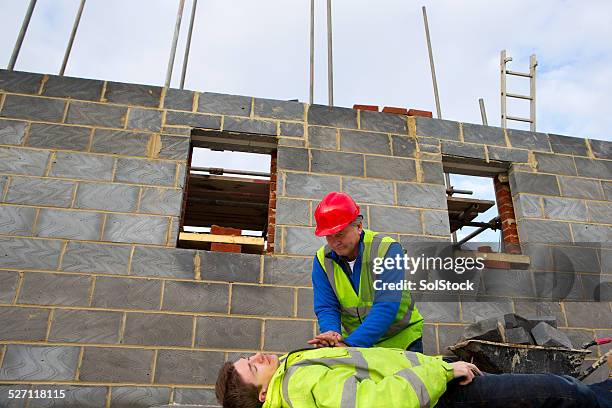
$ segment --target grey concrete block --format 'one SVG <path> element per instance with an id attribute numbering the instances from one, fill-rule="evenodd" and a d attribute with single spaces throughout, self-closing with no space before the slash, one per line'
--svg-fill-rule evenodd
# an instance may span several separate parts
<path id="1" fill-rule="evenodd" d="M 393 183 L 386 181 L 351 178 L 345 177 L 343 180 L 343 191 L 351 196 L 356 201 L 360 203 L 388 204 L 391 205 L 395 203 Z"/>
<path id="2" fill-rule="evenodd" d="M 300 137 L 304 137 L 304 127 L 303 123 L 284 122 L 280 122 L 280 136 Z"/>
<path id="3" fill-rule="evenodd" d="M 276 221 L 277 225 L 281 224 L 288 225 L 301 225 L 306 226 L 310 225 L 310 218 L 309 201 L 292 199 L 278 198 L 276 208 Z"/>
<path id="4" fill-rule="evenodd" d="M 600 263 L 598 259 L 602 258 L 601 250 L 599 249 L 585 247 L 581 245 L 573 246 L 560 246 L 556 245 L 550 248 L 555 272 L 556 271 L 577 272 L 586 272 L 594 274 L 600 274 Z"/>
<path id="5" fill-rule="evenodd" d="M 140 246 L 136 246 L 132 260 L 131 269 L 131 274 L 141 276 L 170 277 L 185 279 L 193 279 L 194 275 L 194 259 L 196 252 L 192 250 L 169 248 L 156 248 Z"/>
<path id="6" fill-rule="evenodd" d="M 545 272 L 534 272 L 534 280 L 536 297 L 542 300 L 553 301 L 571 301 L 584 300 L 584 296 L 581 282 L 577 275 L 573 273 Z"/>
<path id="7" fill-rule="evenodd" d="M 446 355 L 454 355 L 448 348 L 448 347 L 456 344 L 459 340 L 464 330 L 464 326 L 460 325 L 438 325 L 438 338 L 440 353 Z"/>
<path id="8" fill-rule="evenodd" d="M 83 343 L 110 344 L 118 343 L 122 320 L 122 313 L 116 312 L 75 310 L 56 310 L 49 335 L 49 341 L 60 342 Z"/>
<path id="9" fill-rule="evenodd" d="M 44 85 L 42 95 L 53 97 L 68 98 L 93 101 L 99 101 L 101 97 L 103 85 L 103 81 L 98 80 L 86 79 L 53 75 L 49 75 Z"/>
<path id="10" fill-rule="evenodd" d="M 461 302 L 463 314 L 463 322 L 474 322 L 509 313 L 513 313 L 511 300 L 505 300 L 489 301 L 485 300 L 481 301 L 475 301 L 471 300 Z"/>
<path id="11" fill-rule="evenodd" d="M 8 304 L 12 303 L 15 295 L 15 292 L 19 278 L 19 273 L 11 271 L 0 271 L 0 304 Z"/>
<path id="12" fill-rule="evenodd" d="M 608 141 L 590 139 L 589 142 L 591 146 L 591 150 L 596 158 L 603 159 L 612 160 L 612 142 Z"/>
<path id="13" fill-rule="evenodd" d="M 87 180 L 95 180 L 110 181 L 112 177 L 112 171 L 114 162 L 114 158 L 107 156 L 94 155 L 90 154 L 74 153 L 57 152 L 50 171 L 49 175 L 53 177 L 60 177 L 73 178 Z"/>
<path id="14" fill-rule="evenodd" d="M 61 122 L 66 104 L 65 100 L 25 96 L 15 95 L 6 95 L 2 109 L 0 112 L 0 116 L 11 118 L 50 122 Z"/>
<path id="15" fill-rule="evenodd" d="M 113 82 L 107 82 L 105 97 L 109 102 L 121 104 L 146 106 L 151 107 L 159 107 L 162 88 L 148 85 L 133 84 Z"/>
<path id="16" fill-rule="evenodd" d="M 232 294 L 232 299 L 230 313 L 248 315 L 278 316 L 289 317 L 293 316 L 293 290 L 288 288 L 260 286 L 233 285 Z"/>
<path id="17" fill-rule="evenodd" d="M 302 348 L 307 347 L 307 341 L 312 339 L 314 335 L 313 330 L 313 323 L 309 321 L 281 320 L 267 320 L 265 328 L 264 346 L 264 350 L 286 352 Z"/>
<path id="18" fill-rule="evenodd" d="M 279 147 L 277 153 L 278 151 L 278 159 L 277 163 L 278 169 L 285 170 L 289 170 L 308 171 L 309 167 L 309 158 L 308 149 L 298 148 Z"/>
<path id="19" fill-rule="evenodd" d="M 438 347 L 437 345 L 437 341 L 436 326 L 432 324 L 425 324 L 423 327 L 423 337 L 422 335 L 424 350 L 424 354 L 429 355 L 439 355 Z"/>
<path id="20" fill-rule="evenodd" d="M 168 281 L 165 286 L 162 310 L 189 312 L 200 312 L 227 313 L 229 304 L 229 285 L 225 284 L 216 284 L 189 282 L 176 282 Z"/>
<path id="21" fill-rule="evenodd" d="M 562 156 L 554 154 L 538 153 L 536 151 L 535 155 L 537 162 L 537 169 L 539 172 L 568 175 L 576 175 L 576 169 L 573 158 L 569 156 Z"/>
<path id="22" fill-rule="evenodd" d="M 420 234 L 422 233 L 421 219 L 419 211 L 410 209 L 402 208 L 370 206 L 370 226 L 372 230 L 383 232 L 394 232 Z"/>
<path id="23" fill-rule="evenodd" d="M 252 98 L 247 96 L 220 94 L 205 92 L 205 93 L 200 94 L 198 102 L 198 112 L 218 114 L 222 115 L 243 116 L 247 117 L 250 115 L 251 109 Z"/>
<path id="24" fill-rule="evenodd" d="M 481 293 L 491 296 L 526 297 L 534 297 L 535 293 L 532 281 L 531 273 L 528 271 L 518 270 L 496 269 L 486 268 L 481 274 L 484 285 L 484 291 Z"/>
<path id="25" fill-rule="evenodd" d="M 30 388 L 30 385 L 24 385 L 14 384 L 12 385 L 0 385 L 0 406 L 7 408 L 25 408 L 28 401 L 27 399 L 23 399 L 9 398 L 9 390 L 26 390 Z"/>
<path id="26" fill-rule="evenodd" d="M 288 227 L 284 227 L 284 252 L 297 255 L 314 255 L 321 246 L 325 244 L 324 239 L 314 236 L 314 228 Z"/>
<path id="27" fill-rule="evenodd" d="M 140 205 L 140 212 L 153 214 L 172 215 L 178 216 L 181 214 L 183 199 L 183 189 L 147 188 L 149 187 L 143 189 Z"/>
<path id="28" fill-rule="evenodd" d="M 10 206 L 6 205 L 2 205 L 0 208 L 0 234 L 12 235 L 31 236 L 35 217 L 37 211 L 35 208 Z"/>
<path id="29" fill-rule="evenodd" d="M 221 116 L 183 112 L 167 111 L 165 124 L 169 125 L 188 126 L 197 128 L 220 130 L 221 126 Z"/>
<path id="30" fill-rule="evenodd" d="M 294 197 L 311 198 L 321 200 L 329 191 L 340 191 L 340 177 L 334 176 L 327 176 L 296 173 L 286 173 L 285 186 L 285 191 L 287 196 Z"/>
<path id="31" fill-rule="evenodd" d="M 229 282 L 244 282 L 253 283 L 258 282 L 260 273 L 261 261 L 261 256 L 252 254 L 242 254 L 206 251 L 198 251 L 201 261 L 201 275 L 203 280 L 209 280 Z"/>
<path id="32" fill-rule="evenodd" d="M 127 274 L 131 247 L 124 245 L 116 245 L 74 242 L 70 241 L 62 260 L 61 271 L 93 273 L 116 274 Z"/>
<path id="33" fill-rule="evenodd" d="M 102 240 L 106 241 L 117 242 L 165 245 L 167 238 L 167 234 L 169 226 L 169 219 L 166 217 L 129 215 L 119 214 L 108 214 Z"/>
<path id="34" fill-rule="evenodd" d="M 450 228 L 448 212 L 446 211 L 433 211 L 423 210 L 423 223 L 424 233 L 428 235 L 449 236 L 450 234 Z"/>
<path id="35" fill-rule="evenodd" d="M 441 151 L 443 155 L 444 155 L 473 158 L 480 159 L 485 159 L 485 155 L 484 146 L 472 144 L 466 144 L 449 142 L 443 141 L 441 144 Z"/>
<path id="36" fill-rule="evenodd" d="M 509 177 L 511 190 L 513 194 L 522 193 L 541 194 L 559 196 L 560 194 L 559 188 L 556 177 L 552 175 L 518 172 L 511 172 Z"/>
<path id="37" fill-rule="evenodd" d="M 553 219 L 571 221 L 587 221 L 587 210 L 584 201 L 571 199 L 544 197 L 543 201 L 544 205 L 544 211 L 546 218 Z"/>
<path id="38" fill-rule="evenodd" d="M 80 370 L 79 380 L 90 382 L 111 382 L 150 383 L 152 376 L 152 366 L 154 350 L 112 348 L 90 347 L 86 347 L 84 351 L 82 364 Z"/>
<path id="39" fill-rule="evenodd" d="M 522 194 L 518 194 L 514 199 L 514 205 L 515 213 L 518 218 L 526 217 L 535 218 L 542 218 L 543 214 L 540 197 Z"/>
<path id="40" fill-rule="evenodd" d="M 122 107 L 113 105 L 109 105 L 101 103 L 95 103 L 76 101 L 71 101 L 68 110 L 66 123 L 79 124 L 97 126 L 121 128 L 124 126 L 125 120 L 127 113 L 127 107 Z"/>
<path id="41" fill-rule="evenodd" d="M 137 202 L 140 189 L 138 187 L 119 184 L 99 183 L 80 183 L 77 190 L 75 205 L 76 208 L 85 209 L 93 209 L 110 211 L 131 212 L 136 211 Z"/>
<path id="42" fill-rule="evenodd" d="M 360 112 L 360 119 L 361 129 L 390 133 L 394 133 L 398 134 L 407 135 L 407 116 L 383 112 L 377 112 L 362 110 Z"/>
<path id="43" fill-rule="evenodd" d="M 600 202 L 592 202 L 588 201 L 588 211 L 589 215 L 588 220 L 591 222 L 601 223 L 608 224 L 612 224 L 612 203 Z"/>
<path id="44" fill-rule="evenodd" d="M 401 158 L 392 157 L 370 156 L 366 155 L 366 177 L 380 178 L 403 181 L 416 181 L 416 165 L 414 160 Z"/>
<path id="45" fill-rule="evenodd" d="M 167 161 L 156 161 L 140 159 L 132 159 L 118 158 L 115 179 L 117 181 L 143 184 L 167 186 L 173 186 L 176 172 L 176 163 Z"/>
<path id="46" fill-rule="evenodd" d="M 520 315 L 529 318 L 527 319 L 536 318 L 542 316 L 551 316 L 557 321 L 560 326 L 565 324 L 565 318 L 559 302 L 539 302 L 528 300 L 522 301 L 516 300 L 514 301 L 515 307 L 515 312 Z"/>
<path id="47" fill-rule="evenodd" d="M 93 141 L 91 151 L 98 153 L 105 153 L 134 156 L 146 156 L 149 142 L 151 135 L 148 133 L 142 133 L 118 130 L 96 129 L 93 137 Z"/>
<path id="48" fill-rule="evenodd" d="M 536 151 L 550 152 L 551 148 L 549 143 L 547 134 L 514 129 L 506 129 L 511 146 L 517 148 L 523 148 Z"/>
<path id="49" fill-rule="evenodd" d="M 20 174 L 37 176 L 41 176 L 44 174 L 50 153 L 49 151 L 14 148 L 0 148 L 0 172 L 12 174 Z"/>
<path id="50" fill-rule="evenodd" d="M 328 127 L 310 126 L 308 128 L 308 135 L 309 143 L 311 148 L 317 148 L 331 150 L 335 150 L 338 148 L 337 133 L 337 129 Z"/>
<path id="51" fill-rule="evenodd" d="M 160 350 L 157 360 L 156 369 L 156 382 L 164 384 L 192 384 L 196 385 L 213 384 L 216 382 L 218 371 L 224 362 L 224 352 L 210 352 L 175 350 Z"/>
<path id="52" fill-rule="evenodd" d="M 127 124 L 127 128 L 132 129 L 144 130 L 156 132 L 161 130 L 162 115 L 162 111 L 150 109 L 132 108 L 129 111 Z"/>
<path id="53" fill-rule="evenodd" d="M 562 196 L 598 200 L 603 200 L 604 197 L 601 186 L 599 181 L 579 178 L 565 177 L 559 177 L 559 182 L 561 189 Z"/>
<path id="54" fill-rule="evenodd" d="M 92 307 L 112 309 L 132 309 L 155 310 L 159 309 L 161 300 L 161 290 L 162 284 L 160 280 L 144 279 L 127 279 L 112 277 L 97 277 L 92 300 Z"/>
<path id="55" fill-rule="evenodd" d="M 430 296 L 423 296 L 422 300 L 416 303 L 418 310 L 427 322 L 456 322 L 460 320 L 459 303 L 454 301 L 447 301 L 428 295 Z"/>
<path id="56" fill-rule="evenodd" d="M 209 317 L 197 317 L 196 340 L 196 347 L 217 348 L 244 349 L 257 350 L 261 348 L 260 340 L 262 324 L 262 320 L 258 319 L 254 319 L 230 317 L 231 318 L 213 316 Z"/>
<path id="57" fill-rule="evenodd" d="M 80 347 L 51 346 L 9 345 L 0 372 L 0 380 L 31 381 L 69 381 L 74 380 L 77 367 Z"/>
<path id="58" fill-rule="evenodd" d="M 316 317 L 314 313 L 313 298 L 313 290 L 306 288 L 298 288 L 297 311 L 297 317 L 302 318 L 308 318 L 315 319 Z"/>
<path id="59" fill-rule="evenodd" d="M 550 144 L 553 152 L 557 153 L 584 156 L 588 155 L 586 147 L 585 139 L 553 134 L 548 134 Z"/>
<path id="60" fill-rule="evenodd" d="M 86 151 L 88 149 L 91 132 L 90 128 L 78 126 L 70 126 L 51 124 L 33 123 L 30 128 L 27 142 L 27 146 L 52 149 Z"/>
<path id="61" fill-rule="evenodd" d="M 200 388 L 202 389 L 194 388 L 175 388 L 174 397 L 174 403 L 179 404 L 196 404 L 194 405 L 202 404 L 207 405 L 213 407 L 220 407 L 216 399 L 214 390 L 210 389 Z"/>
<path id="62" fill-rule="evenodd" d="M 185 161 L 189 158 L 190 144 L 190 139 L 185 137 L 177 136 L 161 135 L 161 148 L 159 154 L 159 158 L 177 160 L 185 160 Z"/>
<path id="63" fill-rule="evenodd" d="M 305 106 L 303 103 L 291 101 L 283 101 L 268 99 L 255 98 L 254 105 L 254 113 L 256 116 L 276 119 L 291 120 L 304 121 L 304 110 Z"/>
<path id="64" fill-rule="evenodd" d="M 0 119 L 0 144 L 5 145 L 21 145 L 23 142 L 25 134 L 25 129 L 27 125 L 27 122 L 10 120 L 6 120 Z"/>
<path id="65" fill-rule="evenodd" d="M 441 162 L 436 162 L 420 161 L 421 169 L 422 167 L 423 182 L 427 183 L 438 184 L 444 185 L 444 174 L 443 167 Z"/>
<path id="66" fill-rule="evenodd" d="M 185 136 L 190 136 L 191 134 L 191 128 L 183 127 L 167 126 L 163 126 L 162 129 L 162 133 L 169 134 Z"/>
<path id="67" fill-rule="evenodd" d="M 612 314 L 610 313 L 609 304 L 605 302 L 565 302 L 564 304 L 569 328 L 570 327 L 579 327 L 590 328 L 609 329 L 612 325 Z"/>
<path id="68" fill-rule="evenodd" d="M 357 129 L 357 111 L 349 108 L 331 107 L 320 105 L 311 105 L 308 110 L 308 123 L 311 125 L 316 125 L 329 126 L 341 128 Z"/>
<path id="69" fill-rule="evenodd" d="M 115 408 L 155 407 L 160 407 L 164 404 L 168 403 L 170 398 L 170 388 L 158 387 L 117 387 L 112 390 L 111 404 L 110 407 Z"/>
<path id="70" fill-rule="evenodd" d="M 459 122 L 421 117 L 416 117 L 416 136 L 427 136 L 442 139 L 459 141 Z"/>
<path id="71" fill-rule="evenodd" d="M 168 88 L 165 95 L 163 104 L 165 109 L 169 109 L 189 111 L 193 111 L 193 101 L 195 93 L 194 91 L 179 89 L 172 88 Z"/>
<path id="72" fill-rule="evenodd" d="M 467 142 L 476 143 L 499 146 L 506 146 L 506 142 L 503 129 L 498 127 L 486 126 L 468 123 L 462 123 L 464 141 Z"/>
<path id="73" fill-rule="evenodd" d="M 74 306 L 87 306 L 89 303 L 89 292 L 91 285 L 91 277 L 87 276 L 43 273 L 25 273 L 23 277 L 23 281 L 17 303 L 22 304 L 51 305 Z"/>
<path id="74" fill-rule="evenodd" d="M 0 307 L 0 320 L 2 324 L 0 327 L 0 341 L 44 341 L 46 336 L 48 318 L 50 311 L 45 309 L 22 308 L 16 307 Z"/>
<path id="75" fill-rule="evenodd" d="M 569 338 L 562 332 L 558 330 L 544 322 L 541 322 L 532 329 L 531 332 L 537 345 L 553 347 L 573 348 L 572 344 Z"/>
<path id="76" fill-rule="evenodd" d="M 612 182 L 610 182 L 602 181 L 601 183 L 604 191 L 604 195 L 606 200 L 608 201 L 612 201 Z"/>
<path id="77" fill-rule="evenodd" d="M 102 226 L 103 214 L 99 213 L 78 211 L 60 210 L 48 209 L 44 208 L 40 210 L 35 235 L 39 237 L 51 237 L 84 240 L 97 240 L 99 239 Z"/>
<path id="78" fill-rule="evenodd" d="M 0 90 L 7 92 L 31 94 L 37 94 L 43 78 L 43 75 L 34 73 L 15 71 L 0 69 Z"/>
<path id="79" fill-rule="evenodd" d="M 0 194 L 4 194 L 5 188 L 8 182 L 8 176 L 3 176 L 0 176 Z M 1 200 L 3 198 L 1 197 L 0 197 Z"/>
<path id="80" fill-rule="evenodd" d="M 58 240 L 50 240 L 28 239 L 5 237 L 0 237 L 0 268 L 39 269 L 47 269 L 54 270 L 57 268 L 62 242 Z"/>
<path id="81" fill-rule="evenodd" d="M 180 315 L 152 314 L 128 313 L 125 325 L 124 344 L 134 344 L 164 346 L 175 346 L 190 347 L 193 327 L 193 317 Z"/>
<path id="82" fill-rule="evenodd" d="M 417 183 L 396 183 L 397 191 L 398 205 L 422 208 L 439 209 L 447 209 L 446 193 L 446 189 L 444 186 L 434 185 L 429 185 Z"/>
<path id="83" fill-rule="evenodd" d="M 487 146 L 490 161 L 491 160 L 502 161 L 506 162 L 517 163 L 526 163 L 529 159 L 527 150 L 506 148 L 498 147 Z"/>
<path id="84" fill-rule="evenodd" d="M 369 132 L 353 130 L 340 130 L 340 148 L 342 151 L 363 153 L 370 153 L 387 155 L 391 154 L 390 140 L 388 135 L 380 133 Z"/>
<path id="85" fill-rule="evenodd" d="M 579 176 L 586 177 L 609 180 L 612 179 L 612 161 L 602 160 L 593 160 L 579 157 L 575 157 L 575 161 Z"/>
<path id="86" fill-rule="evenodd" d="M 502 323 L 497 317 L 492 317 L 486 319 L 480 320 L 465 328 L 462 339 L 469 339 L 482 340 L 496 342 L 505 342 L 505 330 Z"/>
<path id="87" fill-rule="evenodd" d="M 527 220 L 521 220 L 518 224 L 520 238 L 522 242 L 536 243 L 571 242 L 571 236 L 569 228 L 569 224 L 561 222 L 553 221 Z"/>
<path id="88" fill-rule="evenodd" d="M 187 169 L 185 164 L 183 164 L 179 163 L 178 165 L 177 163 L 178 169 L 177 174 L 177 178 L 176 183 L 177 181 L 177 187 L 181 189 L 185 187 L 187 179 Z"/>
<path id="89" fill-rule="evenodd" d="M 105 405 L 108 387 L 96 387 L 61 385 L 54 385 L 44 384 L 33 386 L 34 393 L 37 390 L 44 390 L 53 393 L 52 395 L 59 395 L 62 389 L 65 393 L 65 398 L 57 399 L 31 399 L 27 408 L 97 408 Z"/>
<path id="90" fill-rule="evenodd" d="M 264 277 L 263 282 L 267 284 L 297 286 L 311 286 L 312 257 L 294 257 L 266 256 L 264 263 Z"/>
<path id="91" fill-rule="evenodd" d="M 225 131 L 243 133 L 267 135 L 277 135 L 277 128 L 276 123 L 271 121 L 243 118 L 225 117 L 223 125 L 223 130 Z"/>
<path id="92" fill-rule="evenodd" d="M 393 152 L 394 156 L 411 158 L 415 156 L 416 148 L 416 142 L 414 139 L 402 136 L 391 135 L 391 140 Z"/>

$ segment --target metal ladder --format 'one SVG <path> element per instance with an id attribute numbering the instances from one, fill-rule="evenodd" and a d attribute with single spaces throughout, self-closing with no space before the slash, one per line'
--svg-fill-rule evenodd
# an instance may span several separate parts
<path id="1" fill-rule="evenodd" d="M 537 62 L 535 54 L 530 56 L 530 62 L 529 73 L 519 72 L 508 70 L 506 66 L 508 62 L 512 61 L 512 57 L 507 57 L 506 50 L 502 50 L 500 58 L 501 84 L 501 128 L 507 128 L 507 121 L 509 120 L 530 123 L 530 131 L 536 131 L 536 113 L 535 109 L 536 95 L 536 72 Z M 512 75 L 522 77 L 530 78 L 530 96 L 508 93 L 507 90 L 506 81 L 507 75 Z M 530 101 L 530 115 L 529 119 L 520 117 L 508 116 L 507 113 L 507 98 L 516 98 Z"/>

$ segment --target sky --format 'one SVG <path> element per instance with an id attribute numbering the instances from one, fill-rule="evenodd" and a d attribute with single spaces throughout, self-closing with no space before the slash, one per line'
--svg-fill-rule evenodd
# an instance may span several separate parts
<path id="1" fill-rule="evenodd" d="M 443 118 L 463 122 L 482 123 L 477 99 L 484 98 L 489 125 L 500 126 L 500 51 L 504 48 L 513 59 L 507 67 L 515 71 L 528 71 L 530 54 L 536 54 L 538 59 L 536 108 L 538 131 L 612 141 L 612 46 L 612 1 L 606 0 L 520 0 L 504 1 L 478 0 L 437 0 L 416 2 L 404 0 L 332 0 L 334 87 L 334 105 L 350 107 L 354 104 L 404 107 L 435 111 L 421 6 L 427 9 Z M 297 99 L 307 103 L 309 84 L 309 42 L 310 0 L 199 0 L 185 86 L 189 89 L 280 99 Z M 164 83 L 179 0 L 87 0 L 66 73 L 71 76 L 156 85 Z M 79 0 L 38 0 L 15 70 L 58 74 Z M 326 0 L 315 0 L 315 103 L 327 104 Z M 0 27 L 0 65 L 7 65 L 29 0 L 0 0 L 0 12 L 3 17 Z M 172 83 L 178 88 L 192 0 L 186 0 Z M 528 94 L 528 79 L 509 78 L 508 92 Z M 528 116 L 529 109 L 527 101 L 511 101 L 508 115 Z M 485 184 L 468 178 L 457 181 L 456 187 L 481 191 Z M 253 162 L 251 168 L 265 172 L 265 163 Z M 509 127 L 524 129 L 526 124 L 512 122 Z"/>

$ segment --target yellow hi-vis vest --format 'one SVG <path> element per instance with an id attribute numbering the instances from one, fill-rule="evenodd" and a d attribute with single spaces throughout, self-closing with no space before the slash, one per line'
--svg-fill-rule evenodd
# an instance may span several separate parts
<path id="1" fill-rule="evenodd" d="M 350 348 L 325 348 L 296 351 L 281 358 L 280 364 L 269 384 L 263 408 L 314 408 L 318 407 L 337 408 L 410 408 L 433 407 L 445 391 L 447 383 L 453 378 L 453 367 L 441 359 L 399 349 L 379 348 Z"/>
<path id="2" fill-rule="evenodd" d="M 375 289 L 373 281 L 379 278 L 373 271 L 373 258 L 378 257 L 384 258 L 390 245 L 396 241 L 389 237 L 385 237 L 372 231 L 364 229 L 363 248 L 361 259 L 361 270 L 359 286 L 359 294 L 355 292 L 348 277 L 339 264 L 327 255 L 332 250 L 326 245 L 317 250 L 317 257 L 327 276 L 331 286 L 340 304 L 343 336 L 348 336 L 359 326 L 368 314 L 374 302 Z M 374 344 L 375 347 L 384 347 L 405 349 L 414 341 L 422 337 L 423 320 L 408 290 L 403 290 L 399 308 L 394 321 L 379 341 Z"/>

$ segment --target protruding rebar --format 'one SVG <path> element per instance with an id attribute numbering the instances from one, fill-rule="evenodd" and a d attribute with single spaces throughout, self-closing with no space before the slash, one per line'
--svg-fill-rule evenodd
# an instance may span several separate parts
<path id="1" fill-rule="evenodd" d="M 190 22 L 186 44 L 182 70 L 180 84 L 180 89 L 184 89 L 184 86 L 186 75 L 188 61 L 190 49 L 192 37 L 193 28 L 195 19 L 197 4 L 197 0 L 193 0 Z"/>
<path id="2" fill-rule="evenodd" d="M 13 70 L 18 56 L 30 21 L 34 8 L 36 4 L 37 0 L 31 0 L 30 2 L 19 33 L 7 68 L 9 70 Z"/>
<path id="3" fill-rule="evenodd" d="M 80 21 L 83 11 L 86 0 L 81 0 L 79 8 L 77 12 L 71 33 L 67 47 L 65 52 L 63 61 L 60 70 L 59 75 L 62 76 L 64 75 L 65 71 L 71 51 Z"/>
<path id="4" fill-rule="evenodd" d="M 173 67 L 176 51 L 180 29 L 181 22 L 184 6 L 185 0 L 179 0 L 179 5 L 176 20 L 174 33 L 172 45 L 168 64 L 165 85 L 166 88 L 169 88 L 171 80 Z"/>

